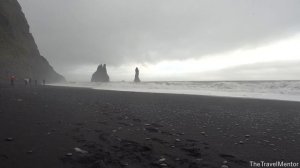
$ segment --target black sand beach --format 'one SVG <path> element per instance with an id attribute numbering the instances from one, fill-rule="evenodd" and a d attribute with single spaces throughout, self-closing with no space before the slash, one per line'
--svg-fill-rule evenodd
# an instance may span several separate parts
<path id="1" fill-rule="evenodd" d="M 184 95 L 139 93 L 94 90 L 90 89 L 42 86 L 38 87 L 26 88 L 19 86 L 13 88 L 2 85 L 0 89 L 0 168 L 57 168 L 68 167 L 97 168 L 128 167 L 132 168 L 151 167 L 176 167 L 180 168 L 213 167 L 250 167 L 249 161 L 259 161 L 272 162 L 277 161 L 292 162 L 300 162 L 300 102 L 295 102 L 230 98 Z"/>

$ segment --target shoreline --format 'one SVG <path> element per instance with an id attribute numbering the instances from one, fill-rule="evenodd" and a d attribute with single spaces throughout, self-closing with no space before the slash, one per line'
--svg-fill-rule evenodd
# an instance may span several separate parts
<path id="1" fill-rule="evenodd" d="M 11 88 L 2 88 L 0 98 L 0 167 L 10 168 L 17 167 L 76 167 L 134 167 L 219 167 L 225 165 L 232 167 L 250 167 L 250 161 L 263 161 L 267 162 L 286 161 L 300 162 L 300 146 L 300 116 L 299 112 L 300 103 L 296 102 L 250 99 L 230 98 L 206 96 L 127 92 L 94 90 L 95 89 L 50 86 L 28 88 L 21 87 Z"/>
<path id="2" fill-rule="evenodd" d="M 110 91 L 125 92 L 140 93 L 159 94 L 163 94 L 180 95 L 184 95 L 203 96 L 214 97 L 229 98 L 248 99 L 266 100 L 277 101 L 285 101 L 296 102 L 300 102 L 300 96 L 293 95 L 289 95 L 287 99 L 286 95 L 283 99 L 283 97 L 280 98 L 275 96 L 277 96 L 283 96 L 280 94 L 271 94 L 275 97 L 271 97 L 270 98 L 270 94 L 266 94 L 269 95 L 269 96 L 261 96 L 264 94 L 260 93 L 256 93 L 254 94 L 258 97 L 252 97 L 244 95 L 232 95 L 237 93 L 233 92 L 232 91 L 233 94 L 231 95 L 227 94 L 231 92 L 222 92 L 218 91 L 214 93 L 218 93 L 219 94 L 214 94 L 210 93 L 208 94 L 202 93 L 204 94 L 196 93 L 192 93 L 192 91 L 189 91 L 189 93 L 179 92 L 156 91 L 150 91 L 152 90 L 147 91 L 139 90 L 119 89 L 101 88 L 97 88 L 85 86 L 73 86 L 69 85 L 53 84 L 49 84 L 46 86 L 61 87 L 81 88 L 83 88 L 104 91 Z"/>

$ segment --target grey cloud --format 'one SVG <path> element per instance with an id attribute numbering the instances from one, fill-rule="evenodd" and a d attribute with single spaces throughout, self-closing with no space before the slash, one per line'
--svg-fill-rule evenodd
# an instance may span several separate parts
<path id="1" fill-rule="evenodd" d="M 223 69 L 219 71 L 215 71 L 204 73 L 192 74 L 190 75 L 194 78 L 210 80 L 300 80 L 300 69 L 299 64 L 300 66 L 300 61 L 273 61 L 275 62 L 261 63 L 251 64 Z"/>
<path id="2" fill-rule="evenodd" d="M 226 0 L 222 1 L 216 0 L 147 0 L 35 0 L 19 0 L 31 26 L 31 30 L 43 55 L 60 71 L 82 64 L 105 63 L 116 66 L 131 62 L 156 62 L 162 60 L 183 59 L 228 51 L 244 47 L 250 48 L 290 36 L 300 31 L 300 0 Z"/>

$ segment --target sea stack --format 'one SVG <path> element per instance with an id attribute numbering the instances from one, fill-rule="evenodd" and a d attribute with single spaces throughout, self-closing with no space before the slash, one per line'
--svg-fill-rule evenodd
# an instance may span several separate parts
<path id="1" fill-rule="evenodd" d="M 48 79 L 46 80 L 50 82 L 54 82 L 65 81 L 64 77 L 57 73 L 43 56 L 41 56 L 37 46 L 31 33 L 30 34 L 30 29 L 24 14 L 22 11 L 21 7 L 17 0 L 0 0 L 0 82 L 7 81 L 10 76 L 14 76 L 18 79 L 30 78 L 37 80 Z"/>
<path id="2" fill-rule="evenodd" d="M 95 73 L 92 75 L 91 82 L 109 82 L 109 78 L 106 67 L 106 64 L 100 64 L 97 69 Z"/>
<path id="3" fill-rule="evenodd" d="M 137 82 L 141 82 L 139 76 L 139 70 L 137 66 L 135 70 L 135 75 L 134 82 L 139 83 Z"/>

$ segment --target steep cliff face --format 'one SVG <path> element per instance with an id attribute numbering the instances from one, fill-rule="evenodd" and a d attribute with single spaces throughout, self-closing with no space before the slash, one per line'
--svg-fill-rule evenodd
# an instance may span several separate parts
<path id="1" fill-rule="evenodd" d="M 47 81 L 52 82 L 65 81 L 64 77 L 55 72 L 55 71 L 44 57 L 40 55 L 36 44 L 31 33 L 30 34 L 29 26 L 20 6 L 17 0 L 0 0 L 0 81 L 6 80 L 11 75 L 15 75 L 17 79 L 22 79 L 28 77 L 39 80 L 45 79 Z"/>

